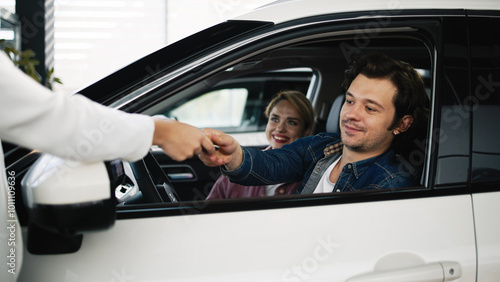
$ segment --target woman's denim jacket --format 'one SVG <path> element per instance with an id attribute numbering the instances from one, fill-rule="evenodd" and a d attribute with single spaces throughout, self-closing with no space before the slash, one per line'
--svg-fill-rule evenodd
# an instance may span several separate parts
<path id="1" fill-rule="evenodd" d="M 299 139 L 290 144 L 278 149 L 263 151 L 257 149 L 243 147 L 244 157 L 242 165 L 233 171 L 221 170 L 233 182 L 244 185 L 266 185 L 287 182 L 294 182 L 303 181 L 297 193 L 312 193 L 330 164 L 338 158 L 342 151 L 342 145 L 339 134 L 333 133 L 321 133 L 314 136 L 310 136 Z M 334 192 L 339 192 L 359 190 L 368 190 L 407 187 L 417 185 L 412 176 L 398 160 L 395 154 L 391 149 L 381 155 L 360 161 L 346 164 L 343 168 L 334 188 Z"/>

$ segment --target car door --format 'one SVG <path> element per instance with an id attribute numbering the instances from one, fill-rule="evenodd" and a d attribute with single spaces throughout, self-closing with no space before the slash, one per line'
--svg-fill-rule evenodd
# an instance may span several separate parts
<path id="1" fill-rule="evenodd" d="M 34 254 L 26 249 L 20 281 L 399 281 L 476 281 L 476 244 L 473 207 L 469 184 L 470 138 L 471 127 L 466 104 L 469 86 L 466 18 L 463 12 L 449 12 L 439 18 L 434 10 L 431 16 L 426 13 L 406 16 L 384 14 L 383 22 L 375 11 L 370 14 L 349 14 L 345 19 L 311 18 L 271 28 L 268 34 L 260 33 L 258 38 L 239 42 L 234 58 L 257 57 L 260 53 L 248 50 L 278 49 L 286 44 L 309 43 L 309 39 L 314 38 L 313 46 L 322 46 L 331 39 L 345 52 L 356 49 L 392 51 L 391 55 L 413 59 L 418 64 L 417 51 L 424 47 L 430 74 L 429 91 L 431 116 L 428 136 L 412 145 L 421 148 L 408 156 L 411 164 L 424 167 L 420 187 L 390 191 L 337 193 L 207 201 L 200 199 L 185 202 L 118 206 L 116 224 L 108 230 L 84 234 L 81 246 L 71 254 Z M 313 97 L 316 107 L 321 107 L 319 102 L 332 96 L 333 71 L 321 72 L 321 83 Z M 124 108 L 149 110 L 153 113 L 159 112 L 161 102 L 150 107 L 139 97 Z M 176 99 L 174 94 L 156 92 L 144 100 Z M 213 76 L 208 63 L 199 67 L 198 76 Z M 176 85 L 199 78 L 186 74 Z M 226 62 L 216 64 L 219 71 L 228 67 Z M 305 47 L 295 44 L 289 51 Z"/>

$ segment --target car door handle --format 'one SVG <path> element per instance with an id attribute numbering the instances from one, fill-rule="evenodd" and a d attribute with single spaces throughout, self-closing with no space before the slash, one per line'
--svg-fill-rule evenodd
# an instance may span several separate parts
<path id="1" fill-rule="evenodd" d="M 194 170 L 191 166 L 182 164 L 178 165 L 163 165 L 161 166 L 165 173 L 171 181 L 175 182 L 176 181 L 195 181 L 197 180 L 197 176 Z"/>
<path id="2" fill-rule="evenodd" d="M 168 173 L 167 176 L 172 180 L 190 180 L 195 178 L 193 174 L 191 173 Z"/>
<path id="3" fill-rule="evenodd" d="M 406 282 L 413 281 L 428 282 L 449 281 L 457 279 L 462 276 L 461 267 L 458 262 L 451 262 L 438 262 L 407 268 L 374 272 L 360 275 L 350 278 L 345 282 Z"/>

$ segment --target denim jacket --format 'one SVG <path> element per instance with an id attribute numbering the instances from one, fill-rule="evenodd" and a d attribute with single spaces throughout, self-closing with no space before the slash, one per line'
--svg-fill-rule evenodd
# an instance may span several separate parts
<path id="1" fill-rule="evenodd" d="M 266 185 L 287 182 L 302 182 L 297 192 L 305 194 L 312 193 L 327 169 L 340 155 L 342 151 L 342 145 L 339 134 L 333 133 L 321 133 L 314 136 L 310 136 L 299 139 L 290 144 L 284 146 L 280 149 L 262 151 L 258 149 L 243 147 L 243 162 L 240 167 L 232 171 L 222 170 L 224 174 L 228 176 L 231 181 L 243 185 Z M 381 155 L 360 161 L 346 164 L 338 178 L 334 188 L 334 192 L 340 192 L 360 190 L 370 190 L 416 186 L 416 182 L 411 175 L 398 160 L 394 152 L 390 149 Z"/>

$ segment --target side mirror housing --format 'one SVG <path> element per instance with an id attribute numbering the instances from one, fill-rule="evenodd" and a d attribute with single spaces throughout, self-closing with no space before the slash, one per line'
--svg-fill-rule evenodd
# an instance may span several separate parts
<path id="1" fill-rule="evenodd" d="M 71 245 L 75 245 L 75 242 L 82 233 L 107 229 L 114 225 L 116 212 L 116 202 L 114 190 L 124 179 L 123 163 L 119 160 L 105 162 L 83 163 L 60 158 L 45 153 L 35 162 L 21 182 L 25 204 L 28 211 L 30 226 L 28 232 L 28 249 L 34 249 L 33 253 L 62 253 L 70 251 L 64 248 L 56 247 L 60 251 L 47 250 L 50 245 L 45 239 L 41 240 L 42 237 L 47 237 L 49 241 L 53 241 L 59 245 L 65 238 L 72 242 Z M 39 242 L 34 245 L 30 242 Z M 32 230 L 37 230 L 34 235 Z"/>

